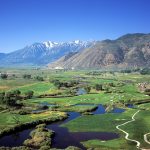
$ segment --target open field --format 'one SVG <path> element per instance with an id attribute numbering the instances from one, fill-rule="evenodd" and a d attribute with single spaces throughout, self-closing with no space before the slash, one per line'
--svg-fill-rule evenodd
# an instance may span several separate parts
<path id="1" fill-rule="evenodd" d="M 147 104 L 143 104 L 139 105 L 139 108 L 147 110 L 150 110 L 150 103 L 145 103 Z"/>
<path id="2" fill-rule="evenodd" d="M 66 114 L 62 112 L 52 111 L 46 111 L 46 112 L 35 114 L 20 115 L 16 113 L 10 112 L 3 112 L 5 113 L 1 112 L 0 115 L 0 123 L 1 121 L 0 127 L 0 131 L 6 128 L 7 126 L 7 128 L 14 127 L 16 125 L 17 125 L 16 119 L 18 122 L 19 120 L 19 124 L 24 124 L 22 123 L 30 122 L 42 119 L 52 118 L 50 119 L 57 118 L 59 116 L 63 116 Z"/>
<path id="3" fill-rule="evenodd" d="M 27 92 L 29 90 L 33 90 L 35 95 L 38 95 L 43 94 L 56 92 L 57 90 L 53 85 L 53 84 L 45 82 L 39 82 L 41 83 L 27 84 L 27 85 L 16 88 L 17 89 L 21 91 L 23 93 Z M 11 89 L 14 90 L 16 89 Z"/>

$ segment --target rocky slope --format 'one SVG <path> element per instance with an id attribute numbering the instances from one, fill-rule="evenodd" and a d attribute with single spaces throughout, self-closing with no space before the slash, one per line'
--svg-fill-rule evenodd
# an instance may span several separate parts
<path id="1" fill-rule="evenodd" d="M 115 40 L 107 40 L 101 41 L 96 43 L 90 47 L 83 50 L 75 53 L 71 53 L 48 65 L 48 67 L 52 69 L 57 68 L 63 68 L 68 69 L 75 68 L 79 69 L 106 68 L 111 67 L 109 68 L 115 67 L 119 67 L 123 68 L 128 67 L 142 67 L 149 66 L 150 64 L 150 34 L 142 34 L 138 33 L 136 34 L 128 34 L 121 37 Z"/>

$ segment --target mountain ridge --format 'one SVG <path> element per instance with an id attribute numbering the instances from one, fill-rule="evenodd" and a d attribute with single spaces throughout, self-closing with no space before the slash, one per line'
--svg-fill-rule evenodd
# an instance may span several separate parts
<path id="1" fill-rule="evenodd" d="M 78 41 L 66 42 L 61 42 L 59 43 L 50 41 L 39 43 L 33 43 L 32 45 L 28 45 L 21 49 L 8 53 L 9 54 L 0 55 L 0 64 L 1 66 L 10 65 L 20 65 L 24 64 L 35 65 L 45 65 L 50 62 L 54 61 L 67 54 L 70 52 L 75 52 L 80 51 L 80 50 L 90 46 L 93 43 L 89 41 L 82 41 L 76 40 Z"/>
<path id="2" fill-rule="evenodd" d="M 96 44 L 92 46 L 70 56 L 70 59 L 68 55 L 66 61 L 65 56 L 54 62 L 48 65 L 48 68 L 53 69 L 55 69 L 55 67 L 60 67 L 65 69 L 69 69 L 73 68 L 78 69 L 87 69 L 92 68 L 94 69 L 99 68 L 118 67 L 122 68 L 123 67 L 142 67 L 149 66 L 150 64 L 150 34 L 144 34 L 138 33 L 136 34 L 127 34 L 115 40 L 105 40 L 96 42 Z"/>
<path id="3" fill-rule="evenodd" d="M 100 41 L 84 41 L 78 40 L 67 42 L 58 42 L 50 41 L 33 43 L 32 45 L 28 45 L 23 48 L 6 54 L 4 53 L 0 53 L 0 66 L 24 66 L 22 65 L 29 66 L 47 66 L 51 69 L 60 68 L 69 69 L 73 68 L 78 69 L 100 68 L 115 67 L 142 67 L 150 65 L 150 33 L 146 34 L 142 33 L 136 33 L 134 34 L 127 34 L 120 37 L 115 40 L 108 39 Z"/>

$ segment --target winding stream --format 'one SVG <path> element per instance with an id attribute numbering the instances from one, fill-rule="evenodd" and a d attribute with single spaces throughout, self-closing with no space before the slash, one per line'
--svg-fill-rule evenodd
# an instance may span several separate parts
<path id="1" fill-rule="evenodd" d="M 119 136 L 117 133 L 103 132 L 69 132 L 67 128 L 59 126 L 66 123 L 76 118 L 81 116 L 81 114 L 76 112 L 69 112 L 69 117 L 66 119 L 62 121 L 55 122 L 49 125 L 46 127 L 54 131 L 55 131 L 55 135 L 52 141 L 52 147 L 55 148 L 65 148 L 69 146 L 76 146 L 84 150 L 85 149 L 82 144 L 79 143 L 82 141 L 90 140 L 92 139 L 109 140 L 117 138 L 119 138 Z M 24 130 L 15 134 L 10 134 L 12 135 L 5 136 L 0 139 L 0 146 L 14 147 L 15 146 L 21 146 L 26 139 L 31 137 L 29 136 L 30 132 L 35 128 Z M 99 114 L 104 114 L 105 112 L 105 108 L 102 106 L 104 105 L 99 105 L 97 109 L 94 111 L 93 112 L 94 115 Z M 123 109 L 115 108 L 113 111 L 113 113 L 120 113 L 124 111 Z"/>

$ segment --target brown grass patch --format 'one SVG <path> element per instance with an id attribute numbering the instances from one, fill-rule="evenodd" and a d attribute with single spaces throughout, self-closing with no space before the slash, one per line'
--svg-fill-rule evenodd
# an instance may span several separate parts
<path id="1" fill-rule="evenodd" d="M 9 89 L 9 86 L 0 86 L 0 90 L 5 90 Z"/>

